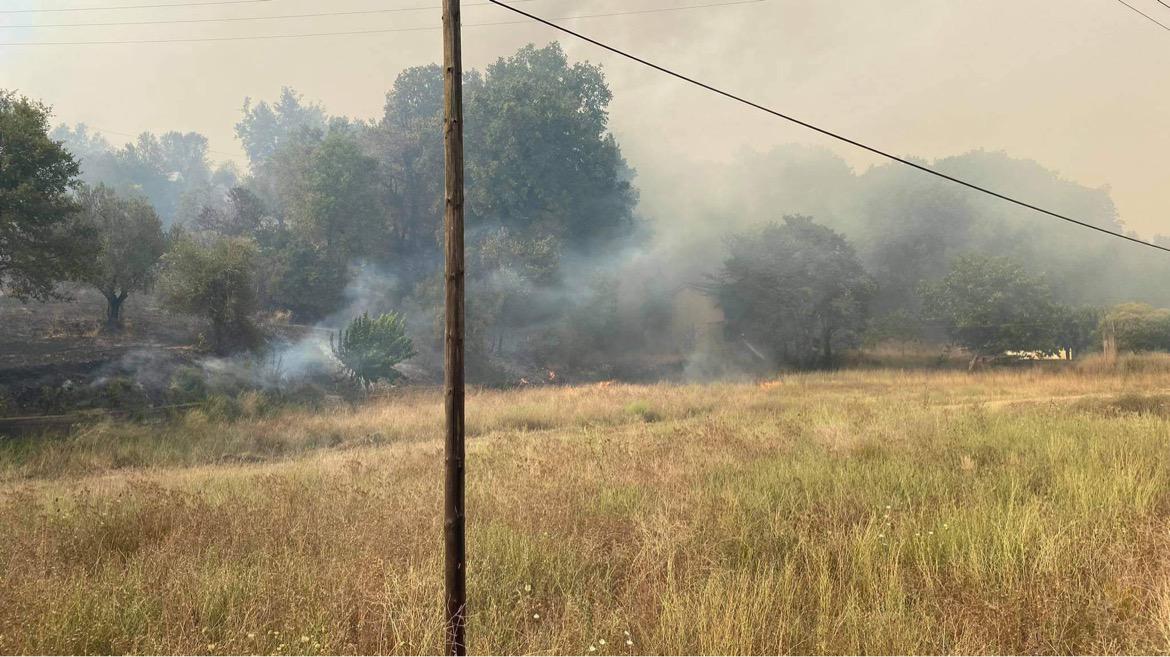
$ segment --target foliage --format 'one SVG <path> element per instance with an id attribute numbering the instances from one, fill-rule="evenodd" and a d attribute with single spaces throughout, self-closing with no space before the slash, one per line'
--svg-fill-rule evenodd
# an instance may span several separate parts
<path id="1" fill-rule="evenodd" d="M 161 221 L 148 202 L 140 198 L 124 198 L 102 184 L 94 188 L 84 187 L 79 194 L 81 209 L 80 223 L 96 231 L 99 248 L 96 257 L 81 277 L 83 281 L 99 290 L 107 299 L 107 325 L 111 328 L 120 327 L 122 305 L 130 293 L 147 290 L 157 274 L 156 265 L 166 249 L 166 242 Z"/>
<path id="2" fill-rule="evenodd" d="M 610 94 L 599 66 L 569 62 L 559 45 L 540 48 L 528 46 L 482 71 L 467 71 L 464 89 L 467 115 L 468 333 L 469 363 L 485 363 L 529 351 L 534 341 L 574 310 L 579 273 L 565 276 L 565 260 L 581 261 L 600 254 L 633 234 L 635 193 L 630 182 L 632 176 L 607 126 Z M 418 308 L 427 314 L 437 311 L 443 201 L 442 68 L 432 65 L 404 70 L 388 93 L 383 119 L 374 125 L 331 116 L 287 88 L 276 103 L 248 104 L 238 130 L 252 161 L 252 177 L 247 186 L 265 205 L 271 230 L 257 239 L 264 264 L 260 286 L 265 305 L 292 311 L 299 320 L 318 320 L 338 311 L 359 264 L 393 271 L 395 293 L 385 300 L 388 308 Z M 226 223 L 219 213 L 208 210 L 207 223 Z"/>
<path id="3" fill-rule="evenodd" d="M 566 249 L 590 252 L 611 244 L 614 239 L 630 236 L 634 223 L 632 209 L 637 197 L 629 181 L 630 174 L 615 139 L 608 131 L 608 104 L 613 96 L 599 67 L 582 61 L 571 65 L 559 44 L 554 43 L 540 49 L 528 44 L 510 57 L 500 59 L 486 69 L 481 85 L 473 84 L 466 104 L 468 132 L 468 205 L 473 221 L 502 226 L 529 236 L 551 235 L 563 241 Z"/>
<path id="4" fill-rule="evenodd" d="M 1113 330 L 1118 348 L 1122 350 L 1139 352 L 1146 351 L 1170 351 L 1170 308 L 1155 308 L 1146 304 L 1136 303 L 1124 303 L 1111 308 L 1101 319 L 1102 330 Z"/>
<path id="5" fill-rule="evenodd" d="M 381 179 L 378 162 L 363 153 L 357 141 L 345 131 L 331 130 L 322 141 L 311 148 L 299 178 L 286 189 L 285 202 L 289 227 L 300 239 L 324 251 L 332 262 L 343 265 L 353 259 L 375 255 L 378 245 L 385 242 L 383 231 L 384 221 L 381 193 Z"/>
<path id="6" fill-rule="evenodd" d="M 865 345 L 875 346 L 885 342 L 898 342 L 903 343 L 918 342 L 923 339 L 924 327 L 920 317 L 904 309 L 899 309 L 874 318 L 870 323 L 864 334 Z"/>
<path id="7" fill-rule="evenodd" d="M 211 202 L 236 183 L 236 175 L 229 166 L 213 171 L 209 163 L 207 138 L 200 133 L 170 131 L 160 135 L 144 132 L 134 140 L 120 147 L 114 147 L 101 137 L 90 132 L 86 124 L 79 124 L 72 128 L 60 125 L 52 134 L 81 159 L 81 178 L 90 185 L 104 184 L 124 195 L 144 196 L 156 210 L 165 225 L 194 222 L 204 205 Z"/>
<path id="8" fill-rule="evenodd" d="M 1053 332 L 1058 308 L 1044 279 L 1027 273 L 1021 264 L 1005 257 L 969 255 L 954 259 L 950 271 L 941 281 L 924 283 L 920 289 L 926 319 L 941 324 L 954 343 L 961 345 L 978 357 L 998 355 L 1009 351 L 1024 352 L 1051 352 L 1054 348 Z"/>
<path id="9" fill-rule="evenodd" d="M 69 194 L 79 173 L 79 166 L 72 156 L 48 135 L 50 110 L 45 105 L 0 89 L 0 288 L 19 298 L 47 299 L 53 297 L 56 283 L 73 277 L 92 255 L 94 243 L 91 230 L 69 224 L 78 207 Z"/>
<path id="10" fill-rule="evenodd" d="M 263 164 L 284 145 L 306 131 L 324 129 L 326 118 L 323 108 L 317 105 L 304 103 L 300 94 L 288 87 L 283 87 L 278 101 L 272 104 L 262 101 L 254 105 L 250 98 L 246 98 L 242 109 L 244 116 L 236 126 L 236 132 L 253 167 Z"/>
<path id="11" fill-rule="evenodd" d="M 334 355 L 352 376 L 365 385 L 381 380 L 396 381 L 403 375 L 394 368 L 400 363 L 416 355 L 403 318 L 395 313 L 387 313 L 371 318 L 367 312 L 351 321 L 336 337 L 331 336 L 331 347 Z"/>
<path id="12" fill-rule="evenodd" d="M 858 345 L 868 317 L 868 304 L 876 290 L 876 284 L 860 264 L 851 245 L 841 235 L 802 216 L 786 216 L 783 223 L 770 223 L 761 229 L 731 236 L 728 241 L 729 253 L 720 272 L 713 277 L 708 288 L 724 315 L 726 335 L 733 342 L 745 342 L 749 349 L 769 358 L 773 363 L 798 367 L 831 366 L 836 348 Z"/>
<path id="13" fill-rule="evenodd" d="M 269 306 L 290 311 L 298 321 L 317 321 L 337 311 L 342 306 L 349 267 L 333 258 L 323 249 L 298 239 L 290 235 L 281 248 L 268 250 L 263 254 L 266 267 L 260 278 L 263 284 L 264 299 Z"/>
<path id="14" fill-rule="evenodd" d="M 252 318 L 256 308 L 255 278 L 256 248 L 250 241 L 224 238 L 205 245 L 189 237 L 179 238 L 164 258 L 164 266 L 160 284 L 160 296 L 167 307 L 178 312 L 205 317 L 211 324 L 210 346 L 216 353 L 224 354 L 256 346 L 260 336 Z"/>
<path id="15" fill-rule="evenodd" d="M 250 237 L 257 238 L 265 227 L 265 220 L 268 216 L 264 203 L 255 193 L 246 188 L 236 186 L 227 191 L 223 205 L 204 205 L 194 223 L 194 228 L 227 237 Z"/>
<path id="16" fill-rule="evenodd" d="M 1054 346 L 1069 359 L 1074 359 L 1094 345 L 1099 344 L 1099 327 L 1102 317 L 1100 309 L 1087 306 L 1058 305 L 1054 310 Z"/>

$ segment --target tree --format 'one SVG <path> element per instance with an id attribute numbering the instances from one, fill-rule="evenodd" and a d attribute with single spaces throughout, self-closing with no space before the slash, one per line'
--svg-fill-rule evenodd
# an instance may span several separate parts
<path id="1" fill-rule="evenodd" d="M 236 125 L 236 132 L 253 167 L 264 163 L 286 142 L 304 130 L 322 130 L 326 124 L 326 117 L 323 109 L 317 105 L 304 103 L 300 94 L 288 87 L 283 87 L 279 101 L 271 105 L 264 100 L 254 106 L 249 98 L 244 99 L 243 118 Z"/>
<path id="2" fill-rule="evenodd" d="M 70 225 L 78 206 L 69 193 L 76 183 L 80 168 L 68 151 L 48 136 L 50 110 L 44 105 L 0 89 L 0 288 L 21 299 L 44 299 L 53 297 L 56 283 L 74 277 L 93 252 L 92 232 L 82 227 Z"/>
<path id="3" fill-rule="evenodd" d="M 305 139 L 284 144 L 263 167 L 270 177 L 283 216 L 278 223 L 281 227 L 275 234 L 264 235 L 260 241 L 268 268 L 265 273 L 267 291 L 272 302 L 295 313 L 300 319 L 315 320 L 338 310 L 351 265 L 366 259 L 378 261 L 386 256 L 390 241 L 386 233 L 386 211 L 378 161 L 363 153 L 354 137 L 345 130 L 332 130 L 317 141 Z"/>
<path id="4" fill-rule="evenodd" d="M 1101 318 L 1101 326 L 1114 332 L 1118 348 L 1127 351 L 1170 351 L 1170 309 L 1153 307 L 1142 303 L 1123 303 L 1112 308 Z"/>
<path id="5" fill-rule="evenodd" d="M 728 241 L 729 254 L 720 273 L 713 277 L 708 288 L 724 315 L 726 333 L 737 342 L 744 340 L 751 351 L 758 352 L 763 349 L 773 362 L 801 367 L 832 366 L 835 349 L 858 344 L 868 317 L 868 306 L 877 286 L 861 265 L 852 246 L 839 234 L 803 216 L 786 216 L 783 223 L 769 223 L 761 229 L 731 236 Z"/>
<path id="6" fill-rule="evenodd" d="M 263 202 L 255 193 L 243 187 L 233 187 L 227 193 L 221 205 L 205 205 L 194 222 L 198 229 L 210 232 L 227 237 L 255 237 L 260 230 L 267 215 Z"/>
<path id="7" fill-rule="evenodd" d="M 343 305 L 348 277 L 348 267 L 321 249 L 310 243 L 293 236 L 264 256 L 266 271 L 263 277 L 266 301 L 275 307 L 291 312 L 298 321 L 315 321 L 334 313 Z"/>
<path id="8" fill-rule="evenodd" d="M 920 289 L 925 317 L 942 325 L 952 341 L 969 350 L 972 355 L 972 368 L 982 358 L 1010 352 L 1050 352 L 1054 350 L 1057 307 L 1047 284 L 1043 278 L 1028 274 L 1019 262 L 1003 257 L 968 255 L 955 258 L 948 274 L 937 282 L 923 284 Z"/>
<path id="9" fill-rule="evenodd" d="M 635 227 L 633 208 L 638 197 L 630 181 L 633 175 L 608 127 L 608 105 L 613 97 L 600 67 L 584 62 L 570 64 L 561 46 L 555 42 L 543 48 L 528 45 L 488 66 L 480 84 L 477 80 L 466 89 L 469 223 L 503 226 L 517 234 L 532 237 L 554 236 L 563 241 L 566 251 L 595 253 L 630 235 Z"/>
<path id="10" fill-rule="evenodd" d="M 146 290 L 153 281 L 156 273 L 156 265 L 167 247 L 161 221 L 149 203 L 143 199 L 121 197 L 102 184 L 94 188 L 83 188 L 79 196 L 82 210 L 80 221 L 96 231 L 99 248 L 96 257 L 80 279 L 98 289 L 107 300 L 106 326 L 114 331 L 122 326 L 121 310 L 126 298 L 133 292 Z"/>
<path id="11" fill-rule="evenodd" d="M 135 140 L 115 149 L 100 136 L 92 134 L 86 124 L 77 124 L 73 129 L 61 125 L 53 131 L 54 137 L 61 140 L 68 149 L 81 159 L 81 179 L 90 185 L 104 184 L 123 194 L 146 196 L 166 226 L 193 220 L 203 206 L 217 191 L 213 178 L 223 181 L 226 171 L 221 169 L 218 176 L 211 170 L 208 159 L 208 139 L 201 134 L 193 132 L 184 133 L 172 131 L 157 135 L 144 131 Z"/>
<path id="12" fill-rule="evenodd" d="M 216 353 L 225 354 L 255 346 L 260 336 L 252 318 L 256 309 L 255 276 L 256 248 L 249 240 L 222 238 L 206 246 L 187 236 L 179 237 L 163 260 L 163 273 L 160 280 L 160 296 L 166 306 L 177 312 L 205 317 L 211 324 L 211 347 Z"/>
<path id="13" fill-rule="evenodd" d="M 380 189 L 381 185 L 377 161 L 363 154 L 357 142 L 343 131 L 333 130 L 313 149 L 298 185 L 289 202 L 289 225 L 303 239 L 321 248 L 338 264 L 375 253 L 383 241 L 384 209 L 381 203 Z"/>
<path id="14" fill-rule="evenodd" d="M 1074 359 L 1081 353 L 1092 346 L 1097 340 L 1099 327 L 1102 317 L 1101 311 L 1095 307 L 1085 306 L 1058 305 L 1055 310 L 1054 339 L 1057 352 L 1070 360 Z"/>
<path id="15" fill-rule="evenodd" d="M 405 320 L 395 313 L 387 313 L 371 318 L 367 312 L 351 321 L 337 336 L 331 336 L 330 343 L 334 355 L 352 376 L 365 386 L 379 380 L 395 381 L 402 376 L 394 367 L 415 355 L 411 338 L 406 334 Z"/>

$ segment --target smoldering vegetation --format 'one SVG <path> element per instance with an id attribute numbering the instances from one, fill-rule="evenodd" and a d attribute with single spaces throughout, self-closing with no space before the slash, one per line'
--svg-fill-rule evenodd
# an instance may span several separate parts
<path id="1" fill-rule="evenodd" d="M 743 154 L 732 164 L 661 160 L 635 172 L 608 126 L 609 87 L 599 66 L 569 60 L 556 43 L 526 47 L 466 77 L 469 378 L 474 383 L 505 386 L 605 380 L 703 380 L 768 375 L 780 369 L 831 368 L 864 361 L 857 350 L 893 342 L 940 355 L 921 362 L 942 364 L 949 344 L 976 356 L 1082 353 L 1101 341 L 1101 319 L 1121 301 L 1170 306 L 1170 292 L 1159 281 L 1170 265 L 1161 255 L 1048 218 L 892 163 L 857 171 L 828 149 L 797 144 Z M 137 224 L 94 242 L 162 244 L 144 255 L 133 286 L 115 265 L 129 260 L 126 249 L 87 257 L 115 263 L 66 278 L 90 285 L 110 300 L 107 329 L 126 330 L 120 308 L 127 296 L 130 325 L 140 298 L 194 318 L 189 353 L 147 373 L 120 366 L 118 378 L 156 402 L 190 397 L 182 391 L 258 389 L 277 391 L 308 384 L 332 395 L 352 371 L 338 360 L 329 340 L 360 314 L 400 316 L 415 356 L 395 365 L 396 382 L 433 383 L 441 372 L 442 69 L 435 65 L 407 69 L 395 80 L 379 117 L 344 117 L 286 87 L 277 99 L 245 99 L 236 128 L 248 165 L 213 164 L 206 137 L 195 133 L 147 134 L 115 146 L 85 125 L 58 126 L 50 135 L 77 159 L 80 169 L 82 217 L 103 217 L 97 202 L 146 201 L 154 215 L 131 203 Z M 976 151 L 927 163 L 937 169 L 1108 229 L 1126 231 L 1107 189 L 1089 189 L 1036 162 L 1004 153 Z M 995 307 L 976 297 L 964 313 L 924 293 L 963 274 L 1019 289 L 1009 304 Z M 142 354 L 118 362 L 158 361 Z M 110 233 L 109 221 L 86 224 Z"/>

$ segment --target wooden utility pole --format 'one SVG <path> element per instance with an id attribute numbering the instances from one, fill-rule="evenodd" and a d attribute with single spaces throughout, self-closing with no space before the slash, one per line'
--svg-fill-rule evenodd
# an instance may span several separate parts
<path id="1" fill-rule="evenodd" d="M 446 429 L 445 452 L 445 650 L 448 655 L 466 655 L 466 617 L 465 494 L 464 324 L 465 318 L 464 293 L 464 172 L 460 0 L 443 0 L 444 82 L 445 104 L 445 276 L 446 298 L 445 329 L 445 367 L 444 372 Z"/>

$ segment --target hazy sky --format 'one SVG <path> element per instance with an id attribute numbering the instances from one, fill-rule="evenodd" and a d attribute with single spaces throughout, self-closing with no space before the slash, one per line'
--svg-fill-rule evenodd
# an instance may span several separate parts
<path id="1" fill-rule="evenodd" d="M 1144 234 L 1170 231 L 1170 183 L 1162 154 L 1170 152 L 1170 35 L 1113 0 L 765 0 L 756 4 L 567 21 L 572 27 L 768 105 L 900 154 L 934 158 L 981 148 L 1034 159 L 1085 185 L 1110 187 L 1126 224 Z M 16 89 L 54 105 L 58 121 L 90 123 L 118 143 L 137 131 L 193 130 L 209 135 L 215 159 L 242 158 L 233 131 L 244 96 L 273 99 L 283 84 L 292 86 L 335 113 L 368 118 L 380 115 L 385 92 L 402 69 L 441 58 L 440 32 L 425 30 L 366 35 L 202 43 L 65 46 L 0 46 L 0 88 Z M 516 18 L 505 10 L 465 0 L 465 66 L 480 67 L 528 42 L 542 44 L 559 37 L 572 58 L 602 63 L 615 93 L 611 123 L 632 165 L 640 171 L 645 198 L 668 193 L 692 162 L 728 161 L 743 151 L 792 142 L 827 145 L 861 169 L 877 161 L 846 147 L 534 25 L 473 26 Z M 207 24 L 49 28 L 0 28 L 0 42 L 161 39 L 438 26 L 437 9 L 358 16 Z M 273 0 L 229 6 L 33 14 L 0 13 L 0 25 L 211 18 L 438 5 L 438 0 Z M 531 0 L 523 8 L 548 17 L 706 4 L 716 0 Z M 171 0 L 0 0 L 0 10 L 166 3 Z M 1127 0 L 1169 24 L 1170 11 L 1153 0 Z"/>

